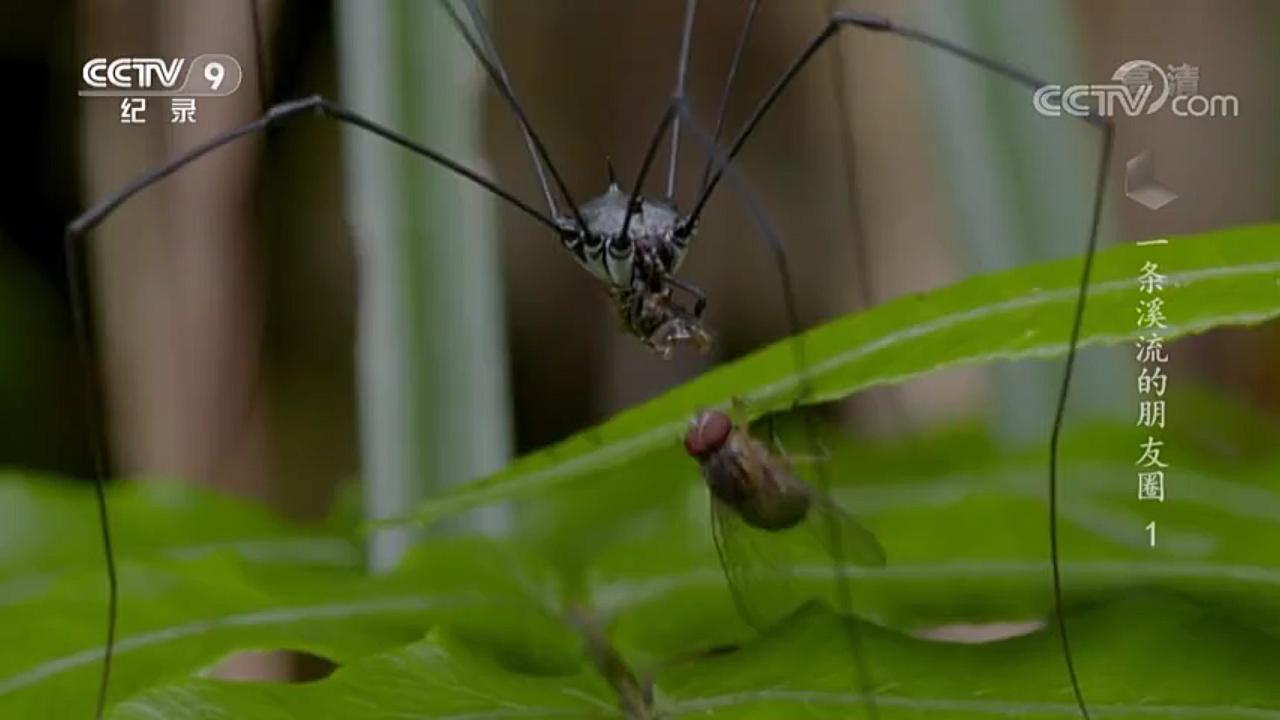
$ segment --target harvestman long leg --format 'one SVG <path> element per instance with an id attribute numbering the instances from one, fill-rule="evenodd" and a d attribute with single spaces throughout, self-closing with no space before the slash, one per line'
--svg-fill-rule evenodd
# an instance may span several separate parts
<path id="1" fill-rule="evenodd" d="M 1069 335 L 1069 342 L 1050 435 L 1049 488 L 1049 533 L 1055 615 L 1066 668 L 1080 713 L 1086 720 L 1090 717 L 1073 662 L 1063 607 L 1057 528 L 1058 464 L 1061 431 L 1070 388 L 1097 241 L 1108 167 L 1114 136 L 1112 121 L 1092 112 L 1078 119 L 1099 130 L 1103 136 L 1085 252 Z M 948 53 L 1033 91 L 1047 84 L 1032 75 L 921 30 L 895 24 L 883 17 L 866 13 L 838 12 L 832 15 L 822 29 L 814 35 L 757 105 L 732 143 L 721 166 L 713 172 L 685 222 L 686 232 L 694 227 L 712 194 L 751 134 L 779 97 L 818 50 L 846 27 L 888 33 Z M 672 114 L 669 110 L 655 135 L 654 146 L 659 143 Z M 786 266 L 777 237 L 769 242 L 776 248 L 782 269 Z M 671 110 L 684 113 L 682 102 L 678 97 Z M 762 214 L 757 214 L 757 224 L 763 220 Z M 804 352 L 797 344 L 797 353 Z M 784 284 L 789 274 L 784 272 Z"/>
<path id="2" fill-rule="evenodd" d="M 798 399 L 810 394 L 802 330 L 790 267 L 782 238 L 736 167 L 731 164 L 728 156 L 715 145 L 714 140 L 690 115 L 684 99 L 677 96 L 673 101 L 653 145 L 661 142 L 662 129 L 673 118 L 683 119 L 694 138 L 703 146 L 717 174 L 725 174 L 744 208 L 748 211 L 763 241 L 773 257 L 778 274 L 793 352 L 795 371 L 799 384 Z M 852 615 L 852 593 L 846 569 L 845 554 L 837 520 L 823 513 L 828 546 L 835 570 L 836 600 L 842 619 Z M 860 633 L 856 625 L 846 620 L 842 623 L 854 665 L 855 675 L 868 718 L 878 717 L 874 696 L 875 684 L 862 646 Z M 818 434 L 811 415 L 802 415 L 804 430 L 812 451 L 817 443 Z M 830 491 L 830 481 L 823 463 L 816 465 L 817 484 L 826 492 Z"/>
<path id="3" fill-rule="evenodd" d="M 679 58 L 673 96 L 678 99 L 684 98 L 691 49 L 692 33 L 696 12 L 697 0 L 687 0 L 685 10 Z M 671 129 L 671 146 L 665 196 L 668 201 L 673 201 L 676 190 L 676 175 L 680 135 L 680 116 L 674 119 Z"/>
<path id="4" fill-rule="evenodd" d="M 829 74 L 833 94 L 839 117 L 839 138 L 845 186 L 847 194 L 846 213 L 849 228 L 852 232 L 854 240 L 853 248 L 858 297 L 863 308 L 870 308 L 874 301 L 869 246 L 862 221 L 863 217 L 857 186 L 853 117 L 850 111 L 849 93 L 845 56 L 838 38 L 833 46 L 834 53 Z M 827 0 L 827 14 L 835 14 L 837 0 Z"/>
<path id="5" fill-rule="evenodd" d="M 1068 349 L 1056 404 L 1050 439 L 1049 482 L 1049 532 L 1055 614 L 1066 667 L 1080 713 L 1086 720 L 1090 717 L 1078 679 L 1072 657 L 1063 608 L 1057 529 L 1058 463 L 1061 430 L 1070 387 L 1097 241 L 1108 167 L 1114 135 L 1114 126 L 1109 120 L 1092 113 L 1079 119 L 1100 130 L 1103 136 L 1084 258 L 1070 329 Z M 846 27 L 888 33 L 946 52 L 1034 91 L 1046 84 L 1032 75 L 923 31 L 895 24 L 883 17 L 861 13 L 839 12 L 832 15 L 825 27 L 814 36 L 759 103 L 730 147 L 728 156 L 731 160 L 739 153 L 752 132 L 780 95 L 821 46 Z M 689 223 L 695 223 L 724 172 L 716 171 L 692 210 Z"/>
<path id="6" fill-rule="evenodd" d="M 680 124 L 683 120 L 708 157 L 700 189 L 706 192 L 707 180 L 714 167 L 716 180 L 725 175 L 751 215 L 778 268 L 791 335 L 797 338 L 794 344 L 797 375 L 804 381 L 805 362 L 800 324 L 791 275 L 780 234 L 775 229 L 729 159 L 716 145 L 716 139 L 722 128 L 728 100 L 745 45 L 758 8 L 758 0 L 751 0 L 733 57 L 718 111 L 715 133 L 707 133 L 689 112 L 683 95 L 697 0 L 687 0 L 675 88 L 673 98 L 658 125 L 647 149 L 629 198 L 621 232 L 625 237 L 639 200 L 644 183 L 666 134 L 671 133 L 671 150 L 666 197 L 672 201 L 675 189 L 675 171 L 678 155 Z M 473 39 L 459 18 L 446 3 L 446 8 L 460 33 L 516 114 L 528 141 L 530 129 L 517 101 L 496 49 L 488 37 L 483 18 L 471 0 L 466 3 L 480 40 Z M 869 716 L 876 717 L 870 672 L 861 649 L 856 627 L 846 622 L 850 647 Z M 848 615 L 851 610 L 851 599 L 838 530 L 833 522 L 829 530 L 837 572 L 838 600 L 842 613 Z M 705 295 L 695 287 L 669 276 L 666 282 L 695 296 L 694 315 L 700 315 L 706 304 Z M 529 142 L 535 168 L 540 167 L 533 143 Z M 817 437 L 805 418 L 810 437 Z M 819 482 L 825 488 L 830 487 L 824 476 Z"/>
<path id="7" fill-rule="evenodd" d="M 515 94 L 504 64 L 494 42 L 485 17 L 475 0 L 465 0 L 464 4 L 478 38 L 478 42 L 471 38 L 465 26 L 457 16 L 449 3 L 445 3 L 446 9 L 452 21 L 462 37 L 467 40 L 472 52 L 478 52 L 477 44 L 497 74 L 490 78 L 500 86 L 511 102 L 515 103 Z M 551 217 L 559 217 L 559 212 L 548 184 L 547 175 L 540 155 L 534 143 L 534 133 L 521 113 L 515 116 L 520 126 L 529 156 L 548 207 Z"/>
<path id="8" fill-rule="evenodd" d="M 528 144 L 536 168 L 540 169 L 545 165 L 565 201 L 569 206 L 578 227 L 585 230 L 588 226 L 580 211 L 580 207 L 574 199 L 562 177 L 551 160 L 540 137 L 534 130 L 525 112 L 515 96 L 495 48 L 491 57 L 467 29 L 451 3 L 445 1 L 442 6 L 475 57 L 485 70 L 517 119 Z M 480 33 L 484 32 L 483 16 L 476 7 L 471 12 Z M 551 196 L 548 192 L 547 199 L 551 206 Z M 557 233 L 562 232 L 562 228 L 557 224 Z"/>
<path id="9" fill-rule="evenodd" d="M 759 7 L 759 0 L 749 0 L 746 17 L 737 39 L 717 111 L 716 120 L 711 135 L 713 147 L 718 143 L 722 132 L 727 111 L 728 103 L 747 42 L 750 36 Z M 716 156 L 709 153 L 706 162 L 698 187 L 700 192 L 704 191 L 710 178 Z"/>
<path id="10" fill-rule="evenodd" d="M 672 99 L 658 124 L 647 150 L 629 201 L 627 220 L 631 217 L 630 207 L 636 204 L 645 179 L 656 157 L 657 150 L 678 119 L 684 121 L 697 141 L 701 144 L 711 160 L 715 178 L 728 177 L 731 185 L 752 218 L 766 247 L 772 256 L 778 272 L 790 335 L 795 339 L 792 344 L 797 378 L 800 384 L 798 397 L 808 395 L 809 382 L 805 370 L 807 366 L 792 276 L 781 235 L 776 231 L 763 210 L 763 206 L 754 196 L 727 155 L 717 147 L 713 139 L 690 114 L 684 97 L 677 96 Z M 838 526 L 830 519 L 827 524 L 828 540 L 835 568 L 838 608 L 845 617 L 851 614 L 852 601 Z M 845 626 L 858 681 L 869 717 L 877 717 L 869 666 L 865 660 L 856 626 L 846 621 Z M 804 421 L 807 437 L 816 438 L 818 434 L 807 414 Z M 831 485 L 821 465 L 818 471 L 820 485 L 825 492 Z"/>
<path id="11" fill-rule="evenodd" d="M 92 377 L 94 370 L 88 338 L 88 323 L 77 279 L 83 270 L 79 258 L 79 239 L 132 196 L 215 149 L 310 110 L 374 134 L 410 150 L 474 182 L 560 234 L 565 230 L 555 221 L 474 172 L 440 154 L 318 95 L 273 106 L 259 119 L 216 136 L 157 169 L 146 173 L 71 222 L 65 236 L 73 318 L 85 372 Z M 814 53 L 843 27 L 850 26 L 890 33 L 946 51 L 1034 90 L 1044 84 L 1027 74 L 920 31 L 893 25 L 885 18 L 839 12 L 810 42 L 759 104 L 726 153 L 718 153 L 712 140 L 693 122 L 681 98 L 675 100 L 660 125 L 641 172 L 642 180 L 667 127 L 678 114 L 719 160 L 684 226 L 691 230 L 722 177 L 728 176 L 732 185 L 741 189 L 731 162 L 764 115 Z M 1070 383 L 1094 254 L 1113 129 L 1109 121 L 1092 114 L 1083 120 L 1103 130 L 1104 139 L 1086 253 L 1072 324 L 1069 347 L 1055 415 L 1050 448 L 1050 534 L 1055 602 L 1066 663 L 1082 714 L 1088 716 L 1072 664 L 1062 609 L 1061 587 L 1057 553 L 1056 514 L 1057 461 L 1059 438 Z M 105 496 L 105 454 L 101 432 L 97 425 L 99 399 L 91 381 L 87 388 L 96 473 L 95 485 L 109 585 L 108 632 L 98 707 L 99 718 L 104 706 L 115 626 L 117 586 Z M 747 204 L 777 255 L 789 305 L 791 284 L 779 238 L 769 228 L 756 202 Z M 512 106 L 538 155 L 546 160 L 546 153 L 505 83 L 498 86 Z M 552 166 L 552 175 L 577 216 L 577 207 Z M 492 76 L 496 72 L 486 57 L 477 54 Z M 799 367 L 803 367 L 803 345 L 796 343 Z M 787 312 L 794 319 L 793 305 Z M 639 182 L 632 195 L 639 194 Z"/>
<path id="12" fill-rule="evenodd" d="M 136 194 L 213 151 L 243 137 L 262 132 L 275 125 L 313 111 L 331 119 L 364 130 L 407 149 L 467 179 L 515 207 L 561 236 L 570 231 L 562 224 L 543 169 L 549 171 L 563 199 L 570 208 L 580 230 L 587 227 L 578 206 L 515 97 L 477 5 L 471 0 L 466 3 L 480 39 L 473 38 L 449 3 L 444 3 L 444 8 L 513 111 L 519 123 L 550 212 L 546 215 L 486 178 L 446 156 L 319 95 L 271 105 L 260 118 L 218 134 L 159 167 L 145 173 L 72 220 L 66 228 L 64 243 L 70 290 L 69 301 L 81 366 L 86 380 L 86 412 L 89 418 L 91 451 L 94 458 L 94 490 L 108 583 L 107 629 L 95 716 L 101 718 L 105 710 L 118 613 L 118 583 L 105 489 L 106 475 L 106 445 L 99 422 L 102 404 L 96 380 L 96 363 L 91 342 L 86 300 L 81 289 L 86 269 L 82 260 L 81 239 Z M 681 76 L 685 73 L 694 0 L 690 0 L 689 20 L 686 24 Z M 685 284 L 677 285 L 695 296 L 699 309 L 706 304 L 700 291 Z M 252 15 L 256 45 L 261 45 L 259 23 L 255 4 Z"/>
<path id="13" fill-rule="evenodd" d="M 258 119 L 216 135 L 157 168 L 144 173 L 120 190 L 103 199 L 69 223 L 64 236 L 67 269 L 70 287 L 70 306 L 82 368 L 86 381 L 86 412 L 91 424 L 89 431 L 94 461 L 94 489 L 108 581 L 108 611 L 106 641 L 95 717 L 101 718 L 105 709 L 115 637 L 118 600 L 118 584 L 105 491 L 106 473 L 106 449 L 99 421 L 101 405 L 96 378 L 96 360 L 91 348 L 86 299 L 81 291 L 81 280 L 85 271 L 82 259 L 81 239 L 133 196 L 204 156 L 241 138 L 261 132 L 280 123 L 314 112 L 332 120 L 361 129 L 413 152 L 487 190 L 559 235 L 566 230 L 553 219 L 474 171 L 442 154 L 319 95 L 274 104 Z"/>

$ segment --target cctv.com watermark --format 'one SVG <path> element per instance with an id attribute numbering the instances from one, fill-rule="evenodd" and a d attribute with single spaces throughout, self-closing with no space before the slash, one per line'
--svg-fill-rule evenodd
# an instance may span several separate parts
<path id="1" fill-rule="evenodd" d="M 1131 60 L 1119 66 L 1108 83 L 1064 86 L 1053 84 L 1042 86 L 1034 92 L 1033 103 L 1039 114 L 1051 117 L 1070 115 L 1081 117 L 1096 115 L 1107 117 L 1152 115 L 1165 109 L 1178 118 L 1237 117 L 1239 113 L 1239 98 L 1233 94 L 1203 95 L 1199 89 L 1200 74 L 1198 66 L 1188 64 L 1161 66 L 1149 60 Z"/>

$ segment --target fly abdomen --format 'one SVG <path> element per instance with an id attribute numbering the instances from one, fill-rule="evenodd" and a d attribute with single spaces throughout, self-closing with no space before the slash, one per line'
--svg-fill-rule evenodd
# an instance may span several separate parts
<path id="1" fill-rule="evenodd" d="M 812 502 L 812 493 L 806 483 L 770 463 L 744 463 L 744 449 L 739 442 L 730 441 L 700 458 L 704 479 L 712 495 L 735 510 L 746 524 L 761 530 L 778 531 L 795 526 L 806 518 Z"/>
<path id="2" fill-rule="evenodd" d="M 778 531 L 788 529 L 800 523 L 807 517 L 812 501 L 812 497 L 808 486 L 804 482 L 792 477 L 787 477 L 776 483 L 766 482 L 758 486 L 753 496 L 748 498 L 740 512 L 746 522 L 762 530 Z"/>

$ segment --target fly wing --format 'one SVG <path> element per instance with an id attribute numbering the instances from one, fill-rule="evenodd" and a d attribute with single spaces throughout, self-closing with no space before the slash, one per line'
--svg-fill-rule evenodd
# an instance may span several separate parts
<path id="1" fill-rule="evenodd" d="M 818 535 L 821 547 L 834 558 L 837 554 L 846 563 L 878 567 L 886 565 L 886 554 L 878 539 L 824 490 L 794 473 L 789 463 L 772 455 L 767 461 L 770 477 L 776 478 L 775 482 L 797 483 L 805 487 L 810 498 L 809 510 L 803 524 L 812 528 Z M 833 547 L 832 540 L 838 540 L 840 547 Z M 835 535 L 831 534 L 834 527 Z"/>
<path id="2" fill-rule="evenodd" d="M 744 565 L 743 549 L 738 546 L 737 535 L 744 530 L 735 525 L 741 523 L 734 510 L 713 496 L 709 496 L 712 533 L 719 560 L 734 603 L 741 617 L 756 628 L 758 625 L 753 616 L 748 593 L 747 569 Z"/>
<path id="3" fill-rule="evenodd" d="M 785 544 L 770 536 L 776 534 L 754 528 L 745 522 L 734 508 L 714 497 L 710 497 L 712 530 L 719 559 L 735 605 L 742 619 L 759 631 L 763 631 L 797 606 L 792 596 L 791 563 L 787 557 Z"/>
<path id="4" fill-rule="evenodd" d="M 797 476 L 785 459 L 771 455 L 767 447 L 743 432 L 734 432 L 725 463 L 702 469 L 719 475 L 706 477 L 709 486 L 726 485 L 739 488 L 752 521 L 744 520 L 741 509 L 712 495 L 710 499 L 713 535 L 719 558 L 735 604 L 742 618 L 758 630 L 765 630 L 807 601 L 827 594 L 827 583 L 796 579 L 797 565 L 829 567 L 835 554 L 830 542 L 832 521 L 841 542 L 840 555 L 846 563 L 883 564 L 885 555 L 872 534 L 821 492 Z"/>
<path id="5" fill-rule="evenodd" d="M 815 487 L 813 491 L 813 503 L 810 521 L 819 525 L 816 529 L 822 534 L 829 547 L 832 540 L 831 528 L 834 527 L 836 532 L 834 539 L 839 541 L 839 548 L 830 547 L 831 555 L 841 555 L 844 562 L 866 566 L 880 567 L 886 565 L 886 554 L 878 539 L 853 516 L 826 493 Z"/>

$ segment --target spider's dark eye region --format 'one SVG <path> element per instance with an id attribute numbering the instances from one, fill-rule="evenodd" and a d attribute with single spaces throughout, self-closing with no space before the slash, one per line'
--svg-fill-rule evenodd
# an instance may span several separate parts
<path id="1" fill-rule="evenodd" d="M 629 235 L 620 235 L 610 239 L 609 247 L 611 254 L 620 257 L 624 256 L 629 253 L 632 247 L 632 242 Z"/>
<path id="2" fill-rule="evenodd" d="M 595 251 L 601 248 L 603 241 L 603 237 L 594 233 L 590 233 L 585 236 L 583 243 L 585 248 L 589 250 Z"/>

